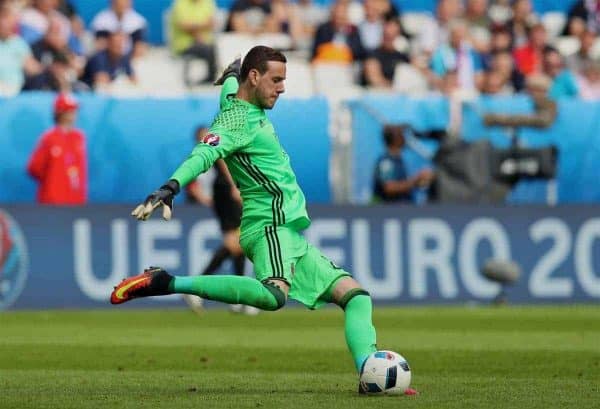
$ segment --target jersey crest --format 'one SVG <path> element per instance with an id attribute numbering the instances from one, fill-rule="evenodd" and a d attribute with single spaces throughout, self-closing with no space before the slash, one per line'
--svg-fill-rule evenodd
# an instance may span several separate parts
<path id="1" fill-rule="evenodd" d="M 214 147 L 219 145 L 220 141 L 220 137 L 219 136 L 215 134 L 210 133 L 206 135 L 205 135 L 202 140 L 203 143 Z"/>

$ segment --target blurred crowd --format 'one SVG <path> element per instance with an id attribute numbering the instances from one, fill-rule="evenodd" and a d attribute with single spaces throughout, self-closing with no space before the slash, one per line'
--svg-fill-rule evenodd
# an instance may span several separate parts
<path id="1" fill-rule="evenodd" d="M 244 33 L 250 36 L 265 35 L 282 35 L 290 40 L 285 48 L 313 64 L 347 64 L 356 69 L 356 84 L 371 88 L 404 91 L 450 93 L 457 90 L 495 95 L 519 92 L 525 88 L 528 77 L 546 85 L 551 98 L 572 97 L 595 99 L 600 97 L 600 48 L 597 37 L 600 30 L 600 0 L 577 0 L 563 19 L 547 19 L 535 14 L 531 0 L 439 0 L 431 15 L 406 16 L 389 0 L 336 0 L 326 8 L 308 0 L 236 0 L 220 25 L 215 0 L 174 0 L 169 10 L 167 42 L 172 54 L 188 61 L 199 59 L 206 61 L 207 75 L 195 80 L 188 71 L 184 72 L 185 83 L 191 86 L 212 81 L 217 72 L 218 32 Z M 133 0 L 113 0 L 86 25 L 68 0 L 0 0 L 0 95 L 9 95 L 28 90 L 81 91 L 102 89 L 114 81 L 136 82 L 133 60 L 144 58 L 147 48 L 148 21 L 135 10 Z"/>

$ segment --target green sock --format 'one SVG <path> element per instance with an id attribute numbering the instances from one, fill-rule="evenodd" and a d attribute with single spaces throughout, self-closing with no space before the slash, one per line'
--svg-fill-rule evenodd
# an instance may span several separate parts
<path id="1" fill-rule="evenodd" d="M 370 296 L 366 295 L 356 295 L 345 306 L 344 310 L 345 314 L 345 330 L 346 342 L 354 360 L 357 371 L 360 371 L 362 364 L 369 355 L 377 350 L 376 345 L 376 332 L 372 322 L 372 302 Z"/>
<path id="2" fill-rule="evenodd" d="M 285 303 L 285 295 L 279 288 L 274 285 L 267 283 L 263 284 L 255 279 L 249 277 L 237 276 L 227 276 L 174 276 L 169 285 L 169 291 L 176 293 L 181 293 L 197 295 L 202 298 L 212 300 L 233 304 L 241 304 L 253 306 L 265 310 L 275 310 L 282 307 Z"/>

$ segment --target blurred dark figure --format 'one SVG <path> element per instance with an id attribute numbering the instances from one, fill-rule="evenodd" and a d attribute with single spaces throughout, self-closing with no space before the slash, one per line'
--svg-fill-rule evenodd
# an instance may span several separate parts
<path id="1" fill-rule="evenodd" d="M 528 28 L 531 27 L 535 20 L 535 16 L 533 13 L 533 6 L 530 0 L 514 0 L 512 3 L 512 18 L 507 22 L 506 26 L 511 35 L 511 48 L 518 48 L 526 44 L 528 37 Z"/>
<path id="2" fill-rule="evenodd" d="M 131 0 L 112 0 L 110 7 L 98 13 L 91 22 L 91 26 L 96 38 L 96 49 L 99 50 L 105 49 L 108 45 L 110 33 L 121 32 L 126 34 L 124 46 L 125 52 L 133 58 L 140 57 L 145 53 L 147 46 L 146 40 L 147 22 L 145 18 L 133 9 Z"/>
<path id="3" fill-rule="evenodd" d="M 543 60 L 543 72 L 550 78 L 552 82 L 548 93 L 550 98 L 555 99 L 567 97 L 573 98 L 579 96 L 579 90 L 576 79 L 571 70 L 565 67 L 564 58 L 555 48 L 550 48 L 544 51 Z"/>
<path id="4" fill-rule="evenodd" d="M 129 54 L 126 53 L 125 48 L 126 35 L 120 32 L 109 33 L 107 49 L 100 51 L 89 60 L 86 66 L 83 77 L 83 81 L 91 87 L 95 89 L 103 88 L 107 86 L 121 75 L 126 75 L 132 82 L 136 81 Z"/>
<path id="5" fill-rule="evenodd" d="M 68 57 L 60 53 L 54 56 L 50 64 L 45 67 L 43 72 L 37 75 L 28 78 L 23 89 L 24 91 L 35 90 L 62 92 L 76 92 L 89 91 L 89 87 L 85 83 L 78 81 L 72 70 Z"/>
<path id="6" fill-rule="evenodd" d="M 54 112 L 55 126 L 43 134 L 29 161 L 27 168 L 29 174 L 40 183 L 37 194 L 37 200 L 40 204 L 63 205 L 84 205 L 87 201 L 88 184 L 87 175 L 87 158 L 84 133 L 74 127 L 78 105 L 74 98 L 67 94 L 59 94 L 54 103 Z"/>
<path id="7" fill-rule="evenodd" d="M 363 60 L 366 55 L 365 49 L 362 43 L 357 27 L 350 23 L 348 16 L 348 4 L 343 1 L 338 1 L 331 6 L 331 15 L 329 21 L 319 26 L 316 33 L 314 40 L 311 58 L 313 62 L 321 62 L 350 63 L 357 60 Z"/>
<path id="8" fill-rule="evenodd" d="M 259 34 L 271 31 L 275 20 L 272 11 L 271 2 L 267 0 L 237 0 L 232 4 L 225 31 L 252 34 Z"/>
<path id="9" fill-rule="evenodd" d="M 423 169 L 415 175 L 410 177 L 408 176 L 404 162 L 401 155 L 402 150 L 405 144 L 405 136 L 404 138 L 405 127 L 397 125 L 385 125 L 383 131 L 383 135 L 386 148 L 386 153 L 381 157 L 377 161 L 374 174 L 374 197 L 376 201 L 400 203 L 412 203 L 412 193 L 415 188 L 428 186 L 434 178 L 433 172 L 429 169 Z"/>
<path id="10" fill-rule="evenodd" d="M 397 64 L 410 62 L 407 54 L 397 51 L 394 45 L 395 40 L 400 33 L 400 25 L 396 19 L 390 19 L 383 25 L 383 39 L 381 45 L 370 53 L 364 64 L 364 81 L 365 85 L 373 87 L 391 89 L 393 84 L 395 69 Z"/>
<path id="11" fill-rule="evenodd" d="M 585 30 L 589 30 L 596 34 L 600 34 L 600 0 L 578 0 L 569 10 L 567 23 L 564 30 L 564 35 L 581 36 Z"/>
<path id="12" fill-rule="evenodd" d="M 577 74 L 582 72 L 584 66 L 589 66 L 589 63 L 594 62 L 599 59 L 592 54 L 592 50 L 596 39 L 595 33 L 589 30 L 585 30 L 579 37 L 580 43 L 580 49 L 575 53 L 567 58 L 567 65 L 573 72 Z"/>

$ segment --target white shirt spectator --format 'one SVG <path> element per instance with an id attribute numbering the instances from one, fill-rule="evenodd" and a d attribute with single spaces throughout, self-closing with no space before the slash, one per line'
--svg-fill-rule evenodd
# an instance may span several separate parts
<path id="1" fill-rule="evenodd" d="M 127 34 L 128 39 L 125 45 L 127 55 L 131 52 L 134 43 L 145 40 L 145 34 L 147 26 L 147 20 L 133 9 L 129 9 L 119 18 L 113 9 L 106 9 L 97 14 L 92 21 L 91 27 L 96 37 L 105 37 L 110 33 L 119 31 Z"/>
<path id="2" fill-rule="evenodd" d="M 383 21 L 377 21 L 372 22 L 364 20 L 359 26 L 359 31 L 362 43 L 367 50 L 371 51 L 377 48 L 381 45 L 383 34 Z"/>

